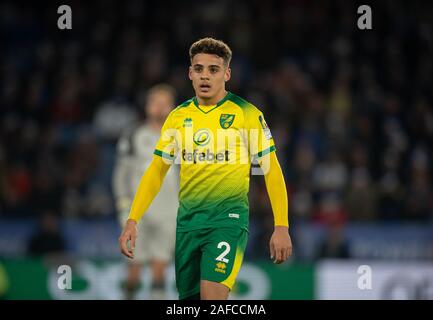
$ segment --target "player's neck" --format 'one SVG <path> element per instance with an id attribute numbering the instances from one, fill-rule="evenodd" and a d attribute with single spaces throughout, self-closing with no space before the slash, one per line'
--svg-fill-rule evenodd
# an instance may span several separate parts
<path id="1" fill-rule="evenodd" d="M 228 93 L 225 89 L 222 90 L 214 96 L 209 98 L 201 98 L 198 96 L 197 95 L 197 100 L 200 106 L 210 106 L 215 105 L 220 101 L 224 99 Z"/>

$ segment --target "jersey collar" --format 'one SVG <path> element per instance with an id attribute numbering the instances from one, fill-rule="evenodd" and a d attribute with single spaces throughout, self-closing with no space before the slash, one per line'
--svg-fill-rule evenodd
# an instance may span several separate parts
<path id="1" fill-rule="evenodd" d="M 220 106 L 229 99 L 232 94 L 230 93 L 232 92 L 227 91 L 227 93 L 224 98 L 217 103 L 213 108 L 207 111 L 204 111 L 202 108 L 201 109 L 196 96 L 193 98 L 193 102 L 196 107 L 201 111 L 206 114 L 210 112 Z"/>

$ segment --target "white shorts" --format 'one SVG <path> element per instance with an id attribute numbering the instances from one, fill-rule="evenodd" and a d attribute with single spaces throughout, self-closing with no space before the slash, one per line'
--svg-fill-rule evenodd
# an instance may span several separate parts
<path id="1" fill-rule="evenodd" d="M 160 216 L 159 218 L 157 213 L 147 212 L 142 218 L 138 225 L 138 234 L 135 247 L 133 262 L 136 262 L 145 264 L 153 260 L 157 260 L 169 263 L 173 258 L 175 245 L 176 231 L 176 220 L 175 216 L 168 218 Z M 123 227 L 129 214 L 122 214 L 121 221 L 122 228 Z"/>

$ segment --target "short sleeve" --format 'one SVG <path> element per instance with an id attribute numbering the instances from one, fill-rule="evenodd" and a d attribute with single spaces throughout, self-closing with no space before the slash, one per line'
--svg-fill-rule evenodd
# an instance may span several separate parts
<path id="1" fill-rule="evenodd" d="M 161 130 L 161 134 L 155 148 L 154 155 L 162 157 L 168 163 L 172 164 L 177 155 L 178 148 L 177 147 L 177 131 L 173 123 L 172 113 L 170 113 L 165 122 Z"/>
<path id="2" fill-rule="evenodd" d="M 255 107 L 246 114 L 247 127 L 249 132 L 249 150 L 251 159 L 253 163 L 257 163 L 264 157 L 275 151 L 275 146 L 271 131 L 265 120 L 263 113 Z"/>

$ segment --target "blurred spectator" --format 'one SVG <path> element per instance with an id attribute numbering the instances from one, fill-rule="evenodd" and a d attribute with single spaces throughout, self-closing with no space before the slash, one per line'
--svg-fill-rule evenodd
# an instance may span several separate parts
<path id="1" fill-rule="evenodd" d="M 380 219 L 385 220 L 400 220 L 403 216 L 404 200 L 405 190 L 402 182 L 397 170 L 399 161 L 396 153 L 389 151 L 384 156 L 384 163 L 385 171 L 379 181 L 379 206 L 378 210 Z"/>
<path id="2" fill-rule="evenodd" d="M 58 216 L 61 216 L 61 205 L 62 187 L 59 183 L 57 174 L 55 172 L 56 168 L 48 160 L 45 164 L 40 166 L 35 173 L 33 179 L 33 188 L 30 200 L 32 204 L 32 208 L 36 214 L 40 215 L 44 212 L 49 211 Z"/>
<path id="3" fill-rule="evenodd" d="M 433 213 L 432 206 L 433 192 L 431 186 L 429 172 L 429 164 L 431 163 L 425 149 L 421 148 L 416 148 L 412 154 L 410 176 L 411 183 L 408 187 L 408 189 L 405 206 L 406 219 L 430 221 L 433 220 Z"/>
<path id="4" fill-rule="evenodd" d="M 314 169 L 313 174 L 313 186 L 316 192 L 320 194 L 331 193 L 341 193 L 346 186 L 348 181 L 348 175 L 347 168 L 336 150 L 329 150 L 327 155 L 325 161 L 319 162 Z"/>
<path id="5" fill-rule="evenodd" d="M 69 151 L 66 161 L 68 171 L 64 176 L 64 184 L 65 188 L 62 199 L 62 211 L 65 216 L 74 217 L 102 217 L 112 212 L 111 208 L 112 204 L 107 188 L 102 187 L 103 183 L 99 182 L 97 177 L 98 169 L 102 166 L 99 145 L 92 131 L 83 130 L 79 133 L 73 146 Z"/>
<path id="6" fill-rule="evenodd" d="M 27 212 L 28 206 L 28 201 L 29 195 L 31 191 L 31 185 L 29 169 L 21 162 L 18 162 L 14 164 L 10 164 L 8 168 L 7 167 L 6 180 L 7 186 L 5 190 L 4 209 L 6 213 L 15 214 L 24 218 L 29 212 Z"/>
<path id="7" fill-rule="evenodd" d="M 308 183 L 308 179 L 304 179 L 299 182 L 297 188 L 293 193 L 290 198 L 290 219 L 302 220 L 307 221 L 311 219 L 313 209 L 314 205 L 314 200 L 310 185 Z"/>
<path id="8" fill-rule="evenodd" d="M 28 254 L 31 256 L 45 257 L 46 256 L 55 256 L 63 253 L 66 248 L 66 244 L 63 236 L 59 228 L 58 221 L 57 217 L 52 213 L 47 211 L 40 217 L 39 222 L 39 226 L 31 238 L 28 244 Z"/>
<path id="9" fill-rule="evenodd" d="M 125 131 L 131 124 L 136 122 L 138 116 L 133 107 L 132 106 L 121 101 L 110 101 L 105 103 L 99 107 L 95 115 L 94 124 L 96 132 L 103 138 L 107 141 L 114 142 L 120 137 L 121 133 Z"/>
<path id="10" fill-rule="evenodd" d="M 350 258 L 349 249 L 349 245 L 345 237 L 344 233 L 345 229 L 344 227 L 344 223 L 332 223 L 328 226 L 326 235 L 323 241 L 319 251 L 318 258 L 336 258 L 341 259 Z"/>
<path id="11" fill-rule="evenodd" d="M 325 225 L 330 224 L 339 224 L 347 222 L 348 215 L 343 202 L 341 198 L 338 194 L 332 193 L 328 193 L 327 195 L 322 195 L 316 208 L 313 212 L 312 219 L 314 221 Z"/>
<path id="12" fill-rule="evenodd" d="M 59 83 L 58 94 L 54 99 L 51 109 L 52 119 L 55 124 L 77 124 L 82 116 L 82 109 L 80 95 L 80 86 L 79 88 L 80 80 L 76 72 L 78 66 L 73 65 L 71 66 L 65 66 L 63 70 L 62 70 L 65 75 L 63 75 L 64 79 Z"/>
<path id="13" fill-rule="evenodd" d="M 371 182 L 371 178 L 368 172 L 365 168 L 357 168 L 352 173 L 350 186 L 346 196 L 346 205 L 350 219 L 354 221 L 373 221 L 377 218 L 376 214 L 377 206 L 376 191 Z"/>
<path id="14" fill-rule="evenodd" d="M 345 193 L 345 202 L 350 219 L 357 221 L 369 221 L 371 222 L 377 219 L 377 192 L 376 187 L 373 181 L 373 177 L 370 173 L 370 163 L 366 145 L 362 143 L 354 144 L 351 150 L 351 169 L 349 185 Z"/>

